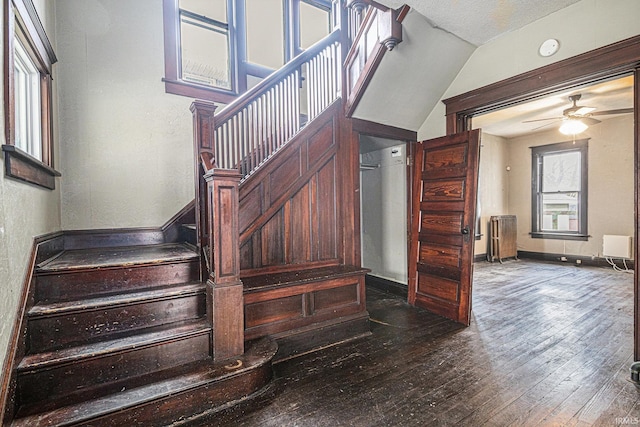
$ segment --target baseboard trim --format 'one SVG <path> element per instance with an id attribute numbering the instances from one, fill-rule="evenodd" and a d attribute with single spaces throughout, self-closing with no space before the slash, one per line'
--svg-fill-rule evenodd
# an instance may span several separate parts
<path id="1" fill-rule="evenodd" d="M 365 285 L 370 286 L 378 290 L 405 298 L 408 298 L 408 286 L 404 284 L 369 274 L 365 275 Z"/>
<path id="2" fill-rule="evenodd" d="M 610 265 L 604 258 L 578 255 L 568 255 L 553 253 L 544 253 L 528 251 L 518 251 L 518 257 L 522 259 L 530 259 L 548 262 L 556 262 L 566 264 L 578 265 L 577 261 L 580 260 L 580 265 L 603 267 L 610 267 Z M 634 260 L 627 260 L 626 263 L 630 270 L 634 268 Z M 561 260 L 564 257 L 566 261 Z"/>
<path id="3" fill-rule="evenodd" d="M 485 253 L 483 254 L 475 254 L 474 257 L 474 263 L 485 261 L 487 260 L 487 254 Z"/>

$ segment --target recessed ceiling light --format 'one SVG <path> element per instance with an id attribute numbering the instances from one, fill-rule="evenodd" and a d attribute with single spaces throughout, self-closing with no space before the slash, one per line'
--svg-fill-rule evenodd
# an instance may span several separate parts
<path id="1" fill-rule="evenodd" d="M 539 48 L 539 54 L 544 57 L 548 57 L 551 56 L 557 52 L 559 48 L 559 44 L 558 40 L 554 39 L 548 39 L 541 44 Z"/>

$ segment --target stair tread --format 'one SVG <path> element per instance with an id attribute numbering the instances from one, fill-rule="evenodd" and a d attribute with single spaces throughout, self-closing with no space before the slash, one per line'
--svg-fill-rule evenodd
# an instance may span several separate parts
<path id="1" fill-rule="evenodd" d="M 198 253 L 184 243 L 166 243 L 164 244 L 119 247 L 73 250 L 64 250 L 57 256 L 40 264 L 36 268 L 37 272 L 59 272 L 95 268 L 99 268 L 119 266 L 129 266 L 193 260 L 198 258 Z"/>
<path id="2" fill-rule="evenodd" d="M 210 360 L 200 361 L 155 374 L 154 380 L 144 385 L 128 389 L 124 389 L 120 392 L 43 412 L 42 405 L 21 408 L 17 418 L 13 421 L 12 426 L 30 426 L 73 425 L 128 408 L 133 407 L 211 383 L 240 375 L 271 361 L 277 350 L 277 345 L 273 341 L 263 338 L 251 344 L 243 355 L 228 361 L 214 362 Z"/>
<path id="3" fill-rule="evenodd" d="M 125 337 L 65 348 L 53 351 L 38 353 L 25 356 L 18 366 L 18 371 L 22 372 L 48 368 L 89 358 L 131 350 L 165 341 L 178 339 L 209 332 L 211 328 L 205 319 L 198 319 L 179 323 L 179 325 L 171 324 L 153 328 Z"/>
<path id="4" fill-rule="evenodd" d="M 200 282 L 193 282 L 180 285 L 175 285 L 159 288 L 153 288 L 136 292 L 122 293 L 91 298 L 81 299 L 63 302 L 51 303 L 40 303 L 33 306 L 29 311 L 29 317 L 57 315 L 73 312 L 104 308 L 110 308 L 127 305 L 135 304 L 141 302 L 168 299 L 198 293 L 205 290 L 205 285 Z"/>

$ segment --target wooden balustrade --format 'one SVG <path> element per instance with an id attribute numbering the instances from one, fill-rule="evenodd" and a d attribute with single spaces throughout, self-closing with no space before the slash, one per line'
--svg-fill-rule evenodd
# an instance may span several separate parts
<path id="1" fill-rule="evenodd" d="M 391 50 L 402 41 L 402 32 L 401 23 L 409 10 L 408 5 L 396 10 L 391 9 L 369 0 L 354 0 L 348 3 L 352 15 L 358 15 L 357 19 L 351 19 L 351 25 L 359 25 L 345 62 L 346 76 L 345 90 L 346 94 L 345 111 L 348 117 L 352 115 L 382 59 L 386 52 Z"/>
<path id="2" fill-rule="evenodd" d="M 324 39 L 302 53 L 237 100 L 215 115 L 214 155 L 219 168 L 226 169 L 238 169 L 245 178 L 293 137 L 307 122 L 312 120 L 340 96 L 341 90 L 341 69 L 340 30 L 337 29 Z"/>

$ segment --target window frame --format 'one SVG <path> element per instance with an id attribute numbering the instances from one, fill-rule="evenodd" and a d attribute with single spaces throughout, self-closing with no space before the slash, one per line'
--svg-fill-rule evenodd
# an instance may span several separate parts
<path id="1" fill-rule="evenodd" d="M 33 4 L 32 0 L 7 0 L 3 2 L 4 23 L 4 88 L 5 110 L 5 142 L 2 146 L 5 164 L 5 175 L 9 177 L 49 189 L 55 189 L 55 178 L 61 174 L 54 169 L 53 146 L 52 92 L 52 67 L 57 59 Z M 40 81 L 40 133 L 41 137 L 40 160 L 16 146 L 15 75 L 14 77 L 15 45 L 17 37 L 39 73 Z"/>
<path id="2" fill-rule="evenodd" d="M 165 92 L 195 98 L 228 104 L 247 91 L 248 76 L 264 79 L 275 70 L 258 64 L 247 62 L 247 57 L 245 18 L 245 0 L 227 0 L 227 6 L 229 37 L 229 54 L 231 65 L 231 90 L 203 85 L 182 80 L 180 74 L 181 61 L 180 54 L 180 15 L 179 0 L 163 0 L 164 49 L 165 63 L 165 76 L 162 80 L 165 84 Z M 299 19 L 291 19 L 299 16 L 299 3 L 303 2 L 328 11 L 330 20 L 332 20 L 332 0 L 282 0 L 284 16 L 282 34 L 284 41 L 284 59 L 285 63 L 303 51 L 300 47 L 300 32 Z"/>
<path id="3" fill-rule="evenodd" d="M 587 241 L 589 237 L 588 232 L 588 138 L 532 147 L 531 148 L 532 157 L 531 170 L 531 238 L 569 240 Z M 578 202 L 579 209 L 578 230 L 574 232 L 570 231 L 556 231 L 543 230 L 541 225 L 542 213 L 542 176 L 541 172 L 542 164 L 542 158 L 546 155 L 564 153 L 579 152 L 581 156 L 581 178 Z"/>

